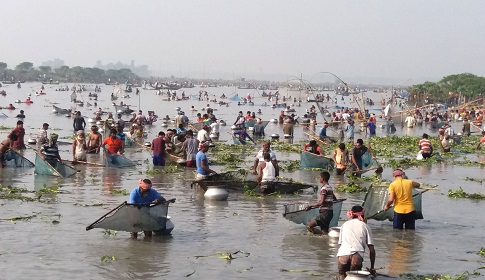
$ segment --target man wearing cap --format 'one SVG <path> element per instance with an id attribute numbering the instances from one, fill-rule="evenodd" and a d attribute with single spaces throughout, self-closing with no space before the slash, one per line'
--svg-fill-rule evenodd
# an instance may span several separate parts
<path id="1" fill-rule="evenodd" d="M 206 156 L 206 152 L 208 151 L 209 147 L 209 143 L 199 143 L 199 149 L 198 147 L 199 152 L 196 155 L 196 164 L 197 170 L 196 179 L 200 180 L 205 178 L 210 175 L 214 175 L 217 174 L 215 171 L 209 168 L 208 160 Z"/>
<path id="2" fill-rule="evenodd" d="M 134 189 L 130 192 L 129 204 L 141 204 L 150 203 L 159 204 L 167 202 L 167 200 L 160 194 L 156 190 L 152 188 L 152 184 L 151 180 L 147 179 L 140 179 L 138 182 L 138 187 Z M 144 231 L 145 237 L 152 237 L 152 231 Z M 134 232 L 130 234 L 132 238 L 137 238 L 138 232 Z M 177 200 L 175 198 L 168 200 L 168 202 L 174 203 Z"/>
<path id="3" fill-rule="evenodd" d="M 84 117 L 81 116 L 81 112 L 77 110 L 76 115 L 73 121 L 73 125 L 74 131 L 78 131 L 83 130 L 85 129 L 86 123 Z"/>
<path id="4" fill-rule="evenodd" d="M 36 137 L 37 143 L 39 145 L 43 145 L 47 143 L 48 143 L 49 139 L 47 135 L 47 129 L 49 128 L 49 124 L 45 123 L 44 122 L 42 129 L 39 130 Z"/>
<path id="5" fill-rule="evenodd" d="M 371 266 L 370 269 L 371 274 L 375 276 L 376 274 L 374 267 L 376 254 L 374 249 L 372 233 L 370 228 L 364 221 L 364 210 L 361 206 L 355 205 L 347 213 L 348 220 L 341 226 L 338 243 L 340 247 L 337 254 L 339 278 L 341 280 L 345 279 L 348 271 L 358 271 L 362 270 L 365 251 L 365 245 L 369 248 Z"/>
<path id="6" fill-rule="evenodd" d="M 17 120 L 17 126 L 10 132 L 17 135 L 17 140 L 13 142 L 12 148 L 17 149 L 25 149 L 24 137 L 25 135 L 25 130 L 23 126 L 23 121 L 19 120 L 18 122 Z"/>
<path id="7" fill-rule="evenodd" d="M 73 154 L 73 160 L 74 162 L 81 161 L 86 161 L 86 155 L 87 147 L 84 132 L 83 130 L 80 130 L 76 132 L 76 136 L 72 144 Z"/>
<path id="8" fill-rule="evenodd" d="M 189 167 L 196 167 L 196 156 L 198 152 L 199 142 L 199 140 L 195 139 L 192 130 L 188 130 L 186 134 L 186 139 L 183 143 L 183 150 L 185 151 L 186 157 L 186 166 Z"/>
<path id="9" fill-rule="evenodd" d="M 102 143 L 102 136 L 98 131 L 98 127 L 95 125 L 94 124 L 91 128 L 91 132 L 88 138 L 87 149 L 87 153 L 99 153 L 100 148 Z"/>
<path id="10" fill-rule="evenodd" d="M 62 162 L 57 145 L 58 135 L 54 133 L 51 133 L 49 137 L 49 143 L 45 144 L 41 147 L 40 151 L 44 159 L 52 165 L 57 163 L 55 162 L 59 161 Z"/>
<path id="11" fill-rule="evenodd" d="M 397 169 L 393 171 L 394 180 L 389 186 L 389 191 L 388 189 L 389 196 L 388 200 L 384 207 L 384 211 L 385 210 L 389 209 L 392 204 L 394 204 L 394 210 L 393 229 L 415 229 L 415 219 L 416 214 L 413 201 L 413 193 L 412 195 L 413 188 L 420 188 L 420 183 L 410 180 L 404 178 L 405 174 L 403 170 Z"/>

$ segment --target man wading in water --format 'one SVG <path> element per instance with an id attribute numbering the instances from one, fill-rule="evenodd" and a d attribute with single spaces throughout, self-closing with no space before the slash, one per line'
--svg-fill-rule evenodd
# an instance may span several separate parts
<path id="1" fill-rule="evenodd" d="M 328 183 L 330 177 L 330 173 L 326 171 L 322 171 L 320 175 L 320 181 L 323 185 L 320 194 L 320 198 L 317 203 L 312 205 L 308 205 L 305 209 L 306 212 L 313 208 L 319 207 L 319 213 L 317 217 L 308 223 L 306 227 L 308 231 L 315 234 L 319 234 L 328 233 L 329 229 L 329 225 L 333 217 L 333 201 L 338 199 L 334 194 L 333 189 Z M 315 228 L 316 226 L 320 226 L 320 230 Z"/>

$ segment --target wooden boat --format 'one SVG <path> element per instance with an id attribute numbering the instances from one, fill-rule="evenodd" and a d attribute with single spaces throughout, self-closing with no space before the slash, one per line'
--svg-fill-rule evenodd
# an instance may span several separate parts
<path id="1" fill-rule="evenodd" d="M 285 209 L 283 215 L 286 219 L 295 223 L 305 225 L 309 223 L 309 222 L 317 217 L 319 212 L 319 208 L 314 208 L 306 212 L 305 209 L 311 203 L 307 202 L 296 202 L 284 205 Z M 342 205 L 346 199 L 340 199 L 333 202 L 333 217 L 328 227 L 334 227 L 338 226 L 338 222 L 340 217 Z"/>
<path id="2" fill-rule="evenodd" d="M 128 115 L 134 112 L 134 110 L 130 109 L 129 108 L 125 106 L 122 106 L 114 104 L 113 105 L 115 108 L 117 114 L 124 114 Z"/>
<path id="3" fill-rule="evenodd" d="M 174 227 L 174 225 L 171 221 L 168 212 L 169 203 L 155 204 L 145 203 L 147 204 L 130 204 L 125 201 L 123 203 L 107 213 L 86 228 L 87 231 L 95 228 L 99 228 L 120 231 L 132 232 L 149 231 L 159 232 L 162 234 L 170 234 Z"/>
<path id="4" fill-rule="evenodd" d="M 36 154 L 35 165 L 35 169 L 34 173 L 36 174 L 53 176 L 57 176 L 63 178 L 69 177 L 77 173 L 77 170 L 69 166 L 58 161 L 55 161 L 49 162 L 45 160 L 37 153 Z"/>
<path id="5" fill-rule="evenodd" d="M 238 171 L 223 173 L 207 177 L 206 179 L 194 181 L 191 185 L 199 186 L 205 193 L 209 186 L 221 186 L 230 191 L 243 192 L 247 190 L 254 190 L 258 192 L 261 192 L 258 184 L 256 175 L 243 170 Z M 313 192 L 316 192 L 317 187 L 312 185 L 293 181 L 288 179 L 281 179 L 274 182 L 275 192 L 282 194 L 292 194 L 305 189 L 312 189 Z"/>
<path id="6" fill-rule="evenodd" d="M 104 164 L 109 167 L 114 168 L 120 168 L 136 166 L 136 163 L 126 158 L 125 156 L 116 154 L 109 154 L 105 149 L 104 151 Z"/>
<path id="7" fill-rule="evenodd" d="M 52 105 L 54 110 L 55 110 L 55 113 L 60 114 L 66 114 L 70 113 L 70 110 L 68 109 L 63 109 L 54 105 Z"/>
<path id="8" fill-rule="evenodd" d="M 302 150 L 300 154 L 300 168 L 319 168 L 325 170 L 333 170 L 334 168 L 334 163 L 332 158 L 327 157 L 308 152 L 309 151 Z"/>

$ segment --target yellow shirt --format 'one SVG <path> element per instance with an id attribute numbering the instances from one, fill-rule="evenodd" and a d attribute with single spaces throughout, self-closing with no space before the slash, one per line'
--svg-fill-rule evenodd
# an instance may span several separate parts
<path id="1" fill-rule="evenodd" d="M 411 212 L 415 210 L 413 202 L 412 192 L 413 188 L 413 181 L 405 179 L 395 179 L 389 186 L 389 194 L 393 193 L 395 194 L 394 205 L 394 212 L 401 214 L 406 214 Z"/>

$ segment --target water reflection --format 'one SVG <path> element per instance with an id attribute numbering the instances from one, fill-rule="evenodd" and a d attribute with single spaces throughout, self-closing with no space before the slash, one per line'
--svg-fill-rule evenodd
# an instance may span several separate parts
<path id="1" fill-rule="evenodd" d="M 385 244 L 388 254 L 387 258 L 388 260 L 388 266 L 387 266 L 389 274 L 394 275 L 398 275 L 412 271 L 415 271 L 416 268 L 421 261 L 421 250 L 423 246 L 421 234 L 414 230 L 393 230 L 391 234 L 387 234 L 388 240 Z"/>

